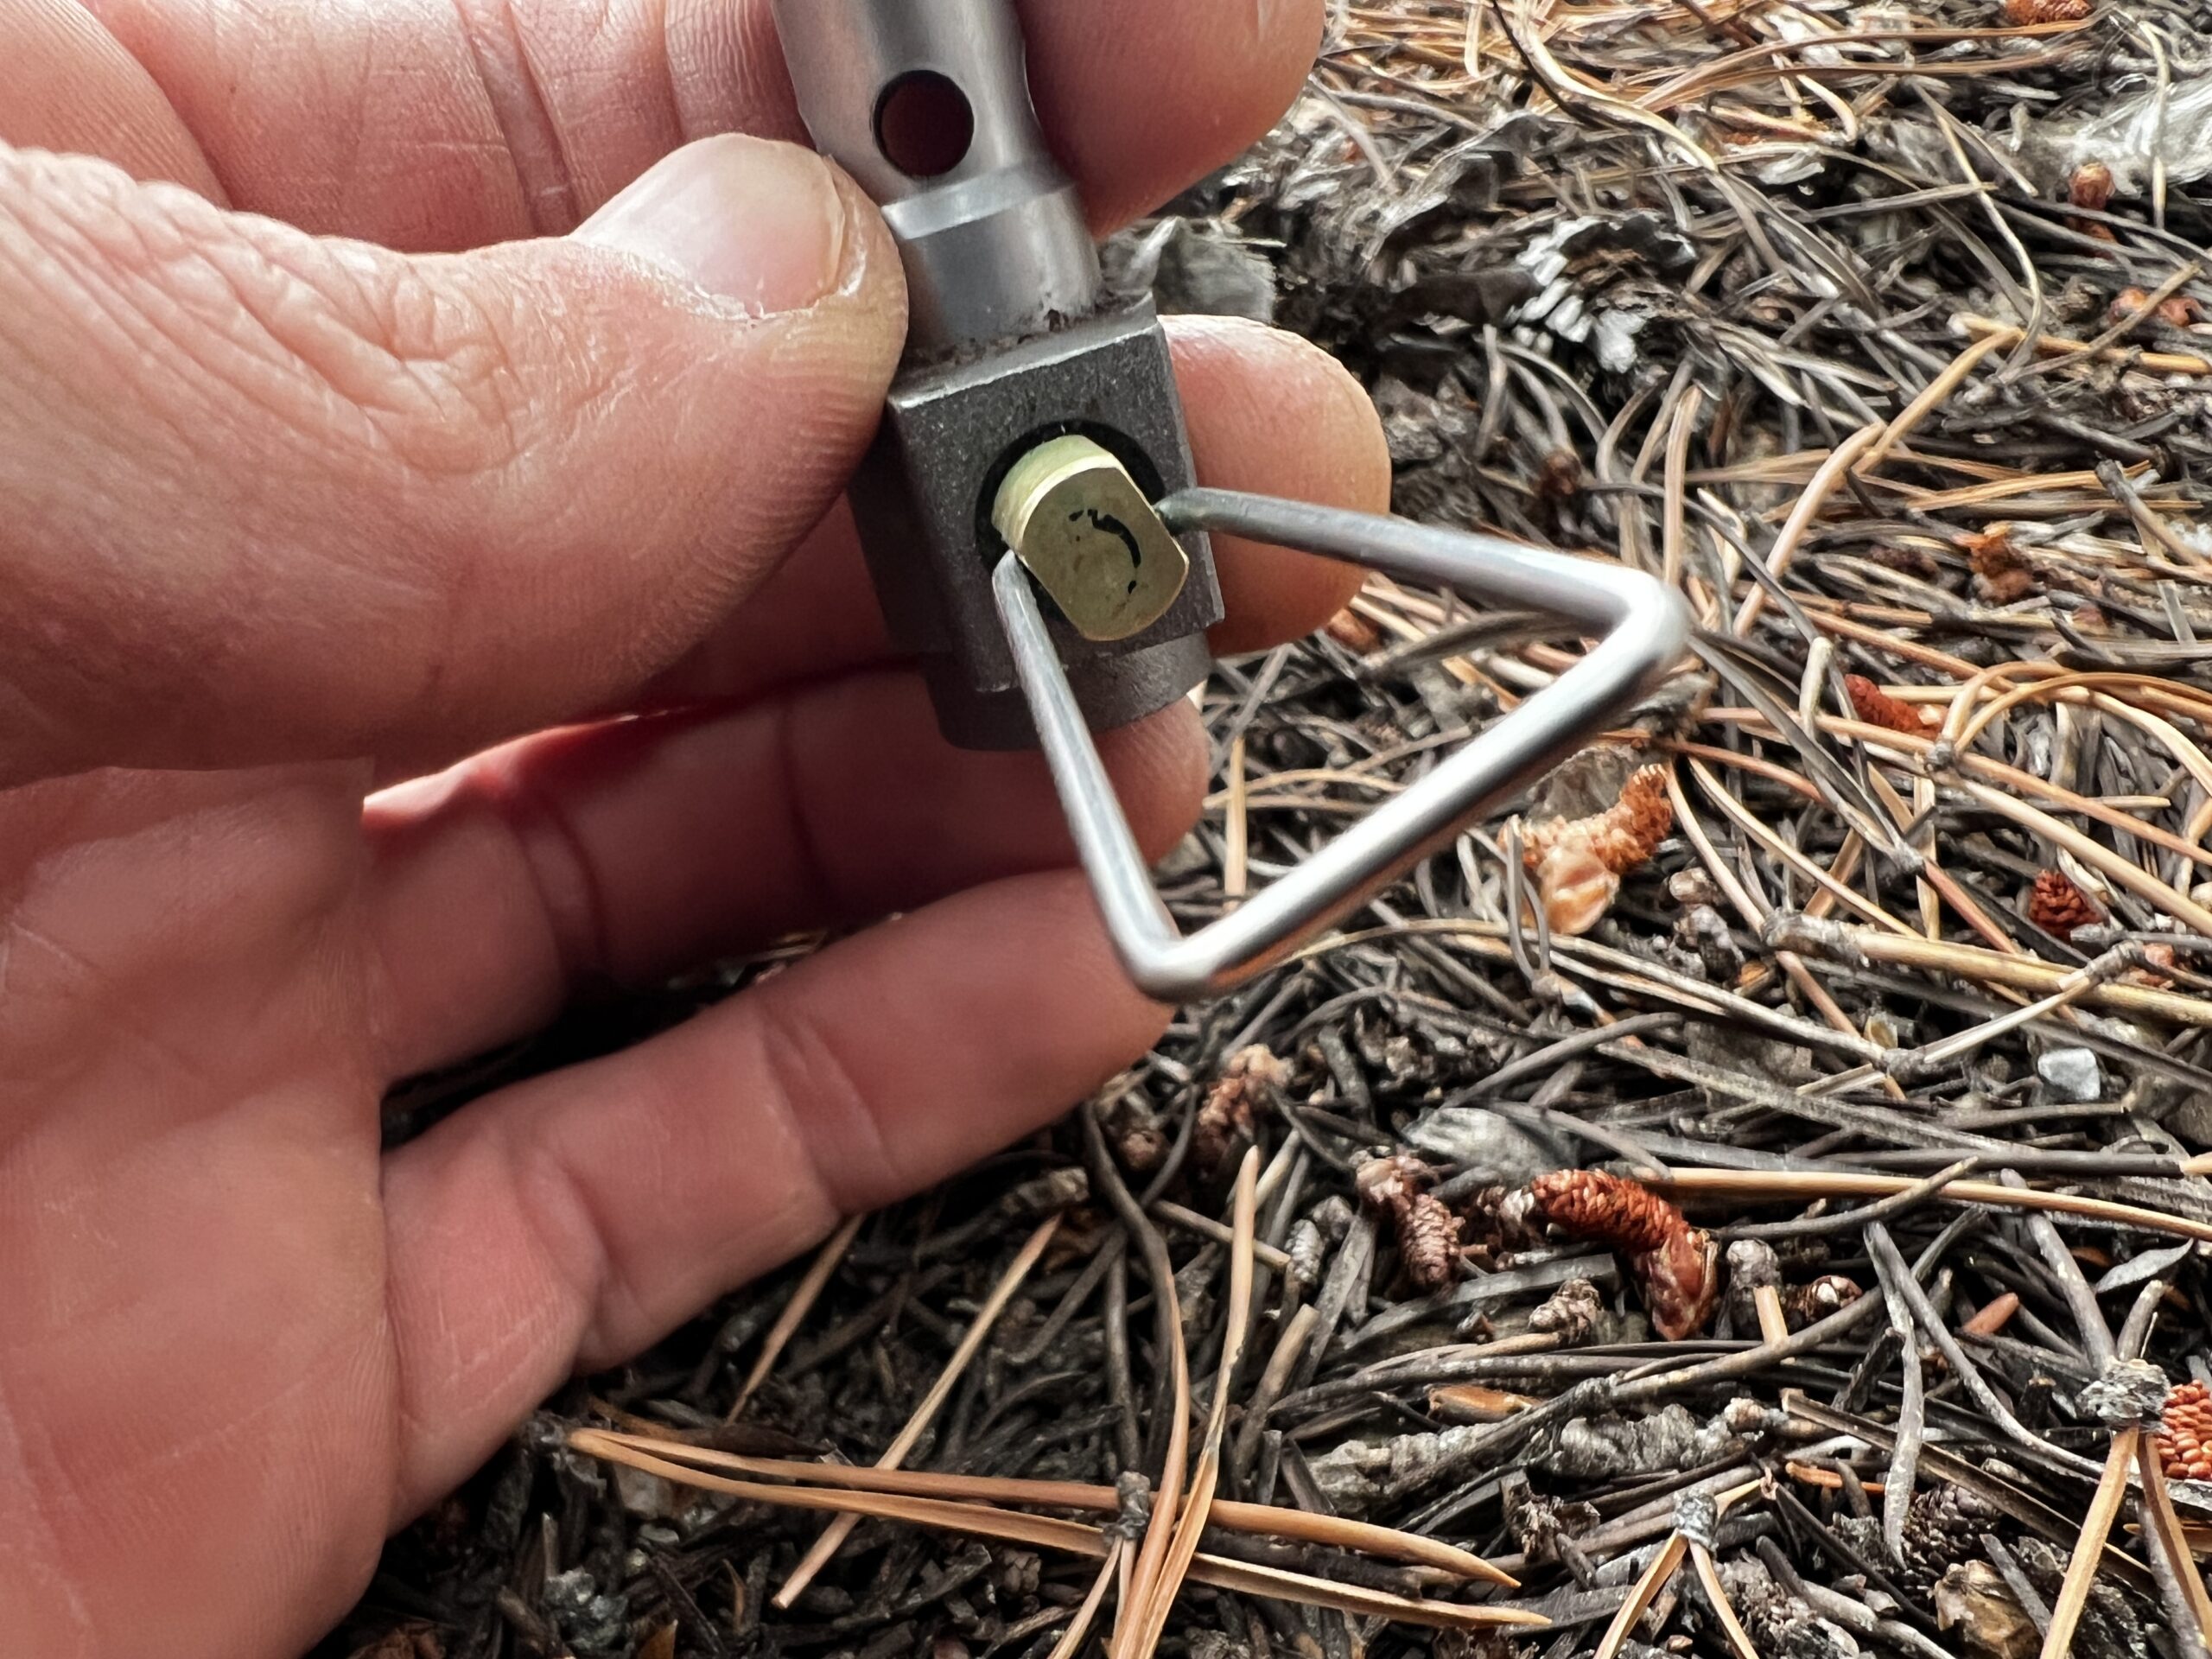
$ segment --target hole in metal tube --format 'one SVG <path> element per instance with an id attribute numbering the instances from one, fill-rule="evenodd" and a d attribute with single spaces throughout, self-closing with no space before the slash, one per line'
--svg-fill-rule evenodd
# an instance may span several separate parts
<path id="1" fill-rule="evenodd" d="M 953 80 L 934 71 L 914 71 L 899 78 L 887 87 L 878 105 L 875 123 L 877 143 L 885 157 L 903 174 L 918 180 L 934 179 L 952 172 L 966 159 L 976 141 L 976 118 L 970 101 Z"/>

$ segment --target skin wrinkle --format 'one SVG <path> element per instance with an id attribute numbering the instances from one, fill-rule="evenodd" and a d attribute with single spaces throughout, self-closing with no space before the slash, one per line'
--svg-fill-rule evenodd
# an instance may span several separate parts
<path id="1" fill-rule="evenodd" d="M 814 1183 L 827 1198 L 833 1215 L 858 1213 L 874 1207 L 904 1185 L 889 1149 L 875 1106 L 804 1001 L 778 994 L 777 982 L 769 982 L 750 1009 L 754 1027 L 753 1046 L 769 1080 L 769 1109 L 794 1132 Z"/>
<path id="2" fill-rule="evenodd" d="M 79 1636 L 90 1639 L 97 1630 L 85 1592 L 64 1566 L 60 1532 L 51 1509 L 51 1499 L 32 1471 L 18 1417 L 10 1407 L 5 1367 L 0 1367 L 0 1466 L 12 1466 L 18 1478 L 8 1485 L 23 1495 L 22 1504 L 9 1503 L 10 1515 L 28 1514 L 33 1546 L 43 1541 L 44 1555 L 32 1557 L 32 1567 L 43 1568 L 44 1582 L 59 1588 L 64 1599 L 66 1615 Z"/>
<path id="3" fill-rule="evenodd" d="M 519 768 L 504 767 L 486 776 L 480 799 L 518 849 L 519 868 L 528 874 L 562 983 L 574 990 L 611 971 L 613 958 L 607 905 L 595 866 L 582 836 L 558 802 Z"/>
<path id="4" fill-rule="evenodd" d="M 778 700 L 772 709 L 772 733 L 771 743 L 777 790 L 785 809 L 784 816 L 796 855 L 797 881 L 807 906 L 842 914 L 849 910 L 830 876 L 817 833 L 806 804 L 809 797 L 804 787 L 804 771 L 796 740 L 800 698 L 790 696 Z"/>
<path id="5" fill-rule="evenodd" d="M 512 0 L 449 0 L 477 72 L 485 105 L 496 124 L 513 168 L 523 210 L 536 235 L 563 234 L 580 222 L 574 172 L 555 113 L 544 93 Z"/>

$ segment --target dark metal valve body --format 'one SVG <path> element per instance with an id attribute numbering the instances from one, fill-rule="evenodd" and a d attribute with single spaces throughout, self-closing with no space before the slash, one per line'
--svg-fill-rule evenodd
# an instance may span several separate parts
<path id="1" fill-rule="evenodd" d="M 993 498 L 1014 464 L 1042 441 L 1076 432 L 1110 449 L 1155 499 L 1195 481 L 1166 340 L 1149 308 L 1104 308 L 1096 258 L 1076 192 L 1046 148 L 1029 92 L 1021 33 L 1010 0 L 776 0 L 775 12 L 804 116 L 818 146 L 849 171 L 881 207 L 902 250 L 912 313 L 908 357 L 851 499 L 894 643 L 922 661 L 945 735 L 964 747 L 1014 749 L 1037 741 L 992 593 L 992 569 L 1007 550 L 990 524 Z M 1221 600 L 1205 537 L 1180 537 L 1192 561 L 1189 582 L 1174 607 L 1143 634 L 1109 644 L 1088 641 L 1055 618 L 1052 636 L 1087 721 L 1097 729 L 1123 725 L 1165 707 L 1203 679 L 1210 662 L 1205 631 L 1221 618 Z M 886 140 L 886 114 L 902 91 L 925 81 L 941 109 L 967 107 L 974 135 L 955 166 L 923 179 L 900 170 Z"/>

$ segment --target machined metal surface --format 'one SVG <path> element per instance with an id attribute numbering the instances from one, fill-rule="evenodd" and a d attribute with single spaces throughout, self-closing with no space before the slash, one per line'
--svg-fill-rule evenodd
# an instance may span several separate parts
<path id="1" fill-rule="evenodd" d="M 1022 34 L 1012 0 L 775 0 L 774 11 L 804 119 L 819 148 L 846 168 L 882 208 L 906 262 L 912 314 L 906 366 L 891 395 L 879 438 L 852 486 L 853 506 L 893 640 L 921 662 L 945 735 L 963 747 L 1033 747 L 1036 738 L 990 595 L 990 571 L 1007 546 L 991 522 L 997 490 L 1022 454 L 1056 437 L 1079 434 L 1109 449 L 1149 497 L 1189 486 L 1192 468 L 1166 342 L 1149 309 L 1102 311 L 1098 262 L 1077 192 L 1046 148 L 1031 96 Z M 1102 728 L 1126 724 L 1166 706 L 1200 681 L 1210 666 L 1204 633 L 1221 615 L 1207 538 L 1194 532 L 1180 538 L 1192 569 L 1180 593 L 1141 630 L 1093 625 L 1094 639 L 1057 615 L 1048 626 L 1084 715 Z M 902 91 L 922 84 L 972 129 L 963 153 L 939 155 L 931 177 L 903 169 L 887 118 Z"/>
<path id="2" fill-rule="evenodd" d="M 903 251 L 912 309 L 909 352 L 917 361 L 1040 333 L 1096 309 L 1100 287 L 1099 263 L 1077 191 L 1046 148 L 1031 96 L 1020 24 L 1009 0 L 775 0 L 773 10 L 804 120 L 818 148 L 844 168 L 881 207 Z M 894 162 L 881 130 L 887 99 L 923 75 L 965 100 L 974 137 L 957 165 L 934 177 L 913 177 Z"/>
<path id="3" fill-rule="evenodd" d="M 1452 588 L 1474 601 L 1557 615 L 1603 639 L 1575 668 L 1474 738 L 1410 791 L 1389 801 L 1297 869 L 1198 933 L 1185 938 L 1160 900 L 1065 676 L 1027 570 L 1009 554 L 994 574 L 995 597 L 1080 855 L 1093 884 L 1115 946 L 1135 985 L 1162 1002 L 1178 1003 L 1223 993 L 1294 952 L 1302 941 L 1353 912 L 1421 859 L 1447 844 L 1469 819 L 1524 786 L 1623 713 L 1682 656 L 1690 624 L 1682 600 L 1656 579 L 1632 570 L 1534 550 L 1496 537 L 1266 498 L 1192 489 L 1158 503 L 1171 529 L 1227 533 L 1368 566 L 1405 582 Z"/>

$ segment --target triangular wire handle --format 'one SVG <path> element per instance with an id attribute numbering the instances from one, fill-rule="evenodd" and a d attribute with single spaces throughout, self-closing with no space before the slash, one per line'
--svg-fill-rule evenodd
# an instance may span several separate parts
<path id="1" fill-rule="evenodd" d="M 1385 804 L 1306 861 L 1195 935 L 1183 938 L 1159 896 L 1061 664 L 1027 573 L 1012 554 L 994 572 L 995 601 L 1082 861 L 1093 884 L 1115 948 L 1138 988 L 1171 1005 L 1222 994 L 1283 959 L 1314 935 L 1357 910 L 1421 860 L 1450 842 L 1465 823 L 1541 774 L 1627 710 L 1682 658 L 1691 622 L 1682 599 L 1653 576 L 1623 568 L 1529 548 L 1493 537 L 1225 491 L 1189 490 L 1158 503 L 1158 511 L 1176 535 L 1207 531 L 1341 560 L 1417 584 L 1451 588 L 1476 602 L 1559 616 L 1602 639 L 1573 669 L 1473 738 L 1412 789 Z"/>

